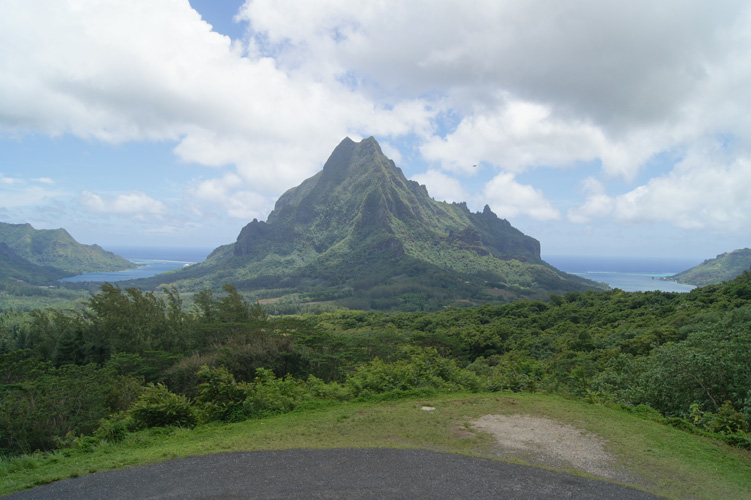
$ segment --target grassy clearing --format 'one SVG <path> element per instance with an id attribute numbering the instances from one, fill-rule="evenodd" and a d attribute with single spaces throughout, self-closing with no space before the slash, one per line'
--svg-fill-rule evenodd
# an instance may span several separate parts
<path id="1" fill-rule="evenodd" d="M 0 462 L 0 495 L 59 480 L 102 470 L 152 463 L 184 456 L 231 451 L 252 451 L 300 448 L 372 447 L 417 448 L 493 457 L 495 441 L 490 435 L 474 430 L 468 425 L 472 419 L 489 414 L 523 414 L 549 418 L 595 433 L 606 440 L 608 452 L 615 456 L 620 467 L 639 480 L 635 486 L 668 498 L 727 499 L 751 499 L 751 453 L 679 431 L 623 411 L 555 397 L 530 394 L 441 395 L 440 396 L 381 403 L 347 403 L 299 411 L 277 417 L 225 425 L 206 425 L 193 430 L 170 429 L 145 431 L 131 435 L 122 443 L 99 443 L 85 450 L 76 449 Z M 420 411 L 424 404 L 437 409 L 430 412 Z"/>

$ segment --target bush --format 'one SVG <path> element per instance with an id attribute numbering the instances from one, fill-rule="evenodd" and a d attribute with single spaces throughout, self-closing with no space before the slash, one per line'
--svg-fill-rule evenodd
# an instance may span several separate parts
<path id="1" fill-rule="evenodd" d="M 171 426 L 192 427 L 197 423 L 197 413 L 185 396 L 172 393 L 162 384 L 148 384 L 143 393 L 128 412 L 136 428 L 163 427 Z"/>
<path id="2" fill-rule="evenodd" d="M 94 437 L 98 439 L 113 442 L 118 442 L 123 440 L 126 436 L 128 432 L 134 425 L 130 417 L 126 413 L 120 412 L 111 415 L 108 417 L 100 421 L 100 425 L 94 433 Z"/>
<path id="3" fill-rule="evenodd" d="M 352 396 L 350 389 L 336 382 L 327 383 L 320 379 L 312 375 L 309 375 L 306 382 L 307 390 L 311 397 L 316 399 L 330 401 L 330 400 L 343 401 L 350 399 Z"/>
<path id="4" fill-rule="evenodd" d="M 251 384 L 236 381 L 232 374 L 224 367 L 216 368 L 205 366 L 199 370 L 199 376 L 205 381 L 199 385 L 200 394 L 198 399 L 209 420 L 232 421 L 240 421 L 248 418 L 290 412 L 304 402 L 315 400 L 344 400 L 350 397 L 349 390 L 336 383 L 327 383 L 311 375 L 306 382 L 289 375 L 278 379 L 271 370 L 260 368 L 255 371 L 258 375 Z"/>
<path id="5" fill-rule="evenodd" d="M 351 389 L 355 396 L 367 396 L 394 391 L 411 391 L 415 389 L 433 391 L 458 391 L 462 390 L 477 391 L 481 386 L 481 381 L 475 373 L 459 368 L 453 360 L 441 357 L 435 348 L 418 349 L 414 348 L 405 348 L 402 352 L 407 358 L 398 360 L 392 363 L 386 363 L 377 358 L 359 368 L 346 380 L 346 386 Z"/>
<path id="6" fill-rule="evenodd" d="M 209 420 L 232 421 L 240 421 L 247 417 L 243 408 L 243 404 L 249 392 L 248 384 L 242 383 L 238 384 L 232 374 L 225 367 L 214 368 L 204 365 L 198 372 L 198 376 L 204 381 L 199 386 L 199 395 L 197 400 L 202 406 Z"/>
<path id="7" fill-rule="evenodd" d="M 705 330 L 692 332 L 685 341 L 678 343 L 669 342 L 657 348 L 647 357 L 643 359 L 638 381 L 643 401 L 665 414 L 685 417 L 689 415 L 691 405 L 697 404 L 700 410 L 719 410 L 723 401 L 728 401 L 742 409 L 751 387 L 751 372 L 748 368 L 748 361 L 751 357 L 751 330 L 734 324 L 736 313 L 725 315 L 721 321 L 730 325 L 718 324 Z"/>
<path id="8" fill-rule="evenodd" d="M 278 379 L 271 370 L 258 368 L 255 382 L 250 386 L 249 393 L 243 404 L 244 411 L 247 415 L 257 416 L 283 413 L 291 411 L 304 401 L 312 398 L 304 381 L 288 376 Z"/>
<path id="9" fill-rule="evenodd" d="M 736 411 L 731 402 L 726 400 L 718 409 L 716 412 L 705 412 L 701 410 L 699 404 L 693 404 L 690 409 L 691 411 L 691 421 L 695 425 L 712 433 L 725 434 L 729 435 L 734 434 L 745 435 L 749 430 L 749 425 L 743 413 Z"/>
<path id="10" fill-rule="evenodd" d="M 78 366 L 67 365 L 59 368 L 51 368 L 44 366 L 45 372 L 31 381 L 0 387 L 0 453 L 16 454 L 32 452 L 36 450 L 48 451 L 59 447 L 59 439 L 69 434 L 76 435 L 92 433 L 96 428 L 99 421 L 109 413 L 107 402 L 112 382 L 111 374 L 106 370 L 101 369 L 94 365 Z"/>
<path id="11" fill-rule="evenodd" d="M 483 378 L 483 389 L 489 392 L 506 391 L 518 392 L 527 391 L 533 392 L 538 389 L 543 380 L 543 368 L 540 362 L 522 355 L 508 354 L 502 356 L 494 355 L 488 358 L 480 357 L 467 366 L 468 370 Z"/>

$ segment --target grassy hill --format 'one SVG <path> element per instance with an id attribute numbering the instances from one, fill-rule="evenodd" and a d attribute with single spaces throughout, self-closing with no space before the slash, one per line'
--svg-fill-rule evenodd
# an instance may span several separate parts
<path id="1" fill-rule="evenodd" d="M 102 442 L 94 445 L 81 442 L 61 452 L 0 460 L 0 496 L 54 481 L 106 470 L 148 464 L 186 456 L 221 452 L 362 447 L 417 448 L 464 454 L 497 460 L 502 449 L 505 460 L 538 466 L 548 453 L 543 445 L 535 454 L 501 447 L 492 435 L 473 427 L 472 421 L 486 415 L 537 417 L 569 426 L 588 436 L 597 436 L 612 459 L 607 465 L 628 477 L 618 482 L 671 499 L 733 499 L 751 498 L 751 483 L 748 472 L 751 468 L 751 454 L 667 426 L 652 414 L 594 405 L 547 395 L 495 393 L 438 395 L 377 403 L 370 402 L 338 404 L 300 410 L 289 414 L 233 424 L 202 426 L 193 430 L 172 428 L 158 433 L 144 431 L 130 436 L 122 443 Z M 599 478 L 570 463 L 559 462 L 551 468 L 578 475 Z M 436 409 L 430 412 L 420 411 L 426 404 Z"/>
<path id="2" fill-rule="evenodd" d="M 689 285 L 702 286 L 717 284 L 731 280 L 745 271 L 751 270 L 751 249 L 746 248 L 718 255 L 713 259 L 708 259 L 697 266 L 665 279 Z"/>
<path id="3" fill-rule="evenodd" d="M 7 244 L 0 242 L 0 278 L 37 285 L 47 284 L 71 275 L 71 273 L 49 266 L 40 266 L 18 256 Z"/>
<path id="4" fill-rule="evenodd" d="M 45 230 L 36 230 L 29 224 L 16 224 L 0 223 L 0 243 L 4 243 L 16 256 L 38 266 L 55 268 L 72 275 L 93 272 L 118 271 L 136 267 L 133 263 L 96 245 L 83 245 L 74 240 L 65 229 Z"/>

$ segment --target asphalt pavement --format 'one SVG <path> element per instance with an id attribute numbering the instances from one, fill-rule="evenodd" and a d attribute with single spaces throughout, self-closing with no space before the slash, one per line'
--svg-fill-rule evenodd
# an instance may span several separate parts
<path id="1" fill-rule="evenodd" d="M 659 498 L 638 490 L 598 480 L 583 478 L 549 470 L 486 459 L 424 450 L 406 449 L 331 449 L 327 450 L 296 450 L 224 453 L 183 458 L 150 465 L 102 472 L 60 481 L 8 496 L 8 500 L 68 500 L 225 499 L 229 500 L 250 499 L 402 499 L 545 500 L 549 499 L 606 500 L 643 500 Z"/>

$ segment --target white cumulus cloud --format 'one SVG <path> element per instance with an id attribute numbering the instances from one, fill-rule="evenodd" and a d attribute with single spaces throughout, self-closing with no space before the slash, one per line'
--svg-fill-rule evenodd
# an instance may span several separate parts
<path id="1" fill-rule="evenodd" d="M 603 184 L 592 176 L 583 181 L 583 187 L 587 194 L 586 200 L 583 205 L 569 209 L 567 215 L 569 220 L 576 223 L 586 223 L 590 221 L 594 218 L 604 217 L 612 213 L 615 203 L 612 197 L 606 194 L 606 190 Z"/>
<path id="2" fill-rule="evenodd" d="M 104 196 L 88 191 L 82 191 L 80 198 L 80 203 L 91 211 L 101 213 L 117 214 L 126 215 L 137 217 L 152 216 L 161 216 L 167 212 L 167 208 L 164 203 L 149 196 L 141 192 L 132 192 L 114 195 Z"/>
<path id="3" fill-rule="evenodd" d="M 8 177 L 0 172 L 0 207 L 7 209 L 19 209 L 30 207 L 38 206 L 48 201 L 67 194 L 63 190 L 50 188 L 44 185 L 51 183 L 36 179 L 26 179 L 19 177 Z M 16 217 L 15 212 L 11 212 L 11 217 Z"/>
<path id="4" fill-rule="evenodd" d="M 583 163 L 602 165 L 598 177 L 617 193 L 592 185 L 566 216 L 579 223 L 606 216 L 625 224 L 663 222 L 681 227 L 729 230 L 746 225 L 746 203 L 737 186 L 747 186 L 746 168 L 751 158 L 751 5 L 747 0 L 708 2 L 634 0 L 627 2 L 532 0 L 401 1 L 395 0 L 246 0 L 235 19 L 247 25 L 246 37 L 235 41 L 214 31 L 185 0 L 5 0 L 0 7 L 0 134 L 21 137 L 28 135 L 71 136 L 114 144 L 132 141 L 165 141 L 174 145 L 174 154 L 185 163 L 210 167 L 184 190 L 192 198 L 185 206 L 208 204 L 233 218 L 264 217 L 278 195 L 315 172 L 342 138 L 376 136 L 392 147 L 391 157 L 412 159 L 418 151 L 425 183 L 442 198 L 462 195 L 466 189 L 454 174 L 469 173 L 476 163 L 496 170 L 484 190 L 495 211 L 509 217 L 520 213 L 541 220 L 557 220 L 561 210 L 533 183 L 521 185 L 513 176 L 526 171 L 542 176 L 548 167 L 575 172 Z M 101 213 L 131 213 L 93 187 L 87 187 L 86 206 Z M 164 214 L 165 202 L 148 197 L 127 202 L 145 214 Z M 685 160 L 654 175 L 648 171 L 651 162 L 668 152 Z M 697 146 L 720 137 L 733 144 L 721 155 Z M 53 192 L 39 176 L 35 192 L 24 186 L 35 201 Z M 5 207 L 22 203 L 19 191 L 12 191 L 0 203 Z M 0 177 L 0 185 L 8 186 L 16 177 Z"/>
<path id="5" fill-rule="evenodd" d="M 556 220 L 561 218 L 560 212 L 547 200 L 542 192 L 529 185 L 518 184 L 511 173 L 501 173 L 491 180 L 485 187 L 484 196 L 492 210 L 500 217 L 505 218 L 514 217 L 520 215 L 525 215 L 537 220 Z"/>
<path id="6" fill-rule="evenodd" d="M 734 232 L 751 230 L 751 221 L 748 215 L 751 211 L 751 160 L 739 159 L 730 163 L 723 161 L 711 160 L 713 154 L 702 152 L 693 153 L 679 163 L 673 171 L 666 175 L 657 177 L 625 194 L 616 197 L 614 213 L 619 220 L 630 223 L 669 222 L 678 227 L 690 229 L 705 229 Z"/>
<path id="7" fill-rule="evenodd" d="M 185 0 L 159 1 L 134 0 L 107 2 L 62 0 L 8 1 L 1 7 L 0 32 L 0 130 L 16 133 L 39 132 L 54 135 L 67 134 L 109 142 L 156 140 L 175 141 L 175 152 L 182 161 L 215 166 L 231 166 L 246 182 L 234 197 L 237 203 L 252 203 L 276 195 L 315 172 L 336 144 L 348 134 L 399 134 L 428 129 L 432 114 L 419 99 L 381 105 L 356 92 L 335 78 L 283 70 L 275 58 L 245 53 L 239 45 L 215 32 Z M 259 205 L 247 205 L 245 211 L 259 210 Z"/>
<path id="8" fill-rule="evenodd" d="M 415 181 L 422 185 L 425 185 L 431 197 L 440 201 L 455 202 L 462 202 L 468 199 L 467 193 L 459 180 L 444 173 L 436 170 L 430 170 L 421 174 L 417 174 L 411 177 L 411 180 Z"/>

